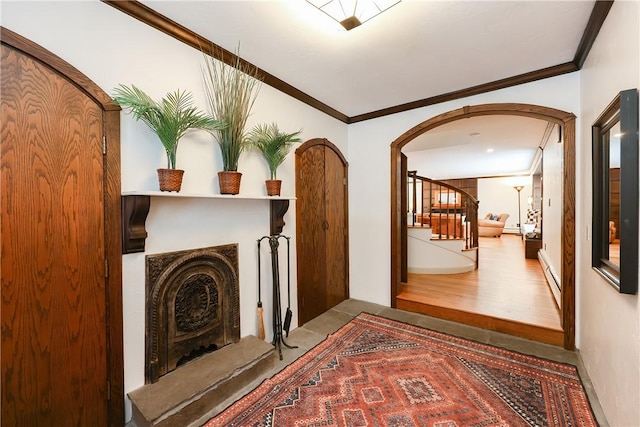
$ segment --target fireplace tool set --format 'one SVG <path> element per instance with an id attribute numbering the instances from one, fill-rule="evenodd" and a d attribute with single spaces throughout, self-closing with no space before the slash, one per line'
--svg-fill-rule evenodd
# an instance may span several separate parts
<path id="1" fill-rule="evenodd" d="M 264 339 L 264 328 L 262 314 L 261 289 L 260 245 L 263 240 L 268 239 L 271 250 L 273 297 L 273 326 L 274 334 L 272 344 L 278 348 L 280 360 L 283 360 L 282 351 L 282 345 L 290 349 L 297 348 L 286 343 L 284 339 L 283 330 L 288 338 L 292 316 L 290 292 L 290 237 L 278 234 L 279 235 L 264 236 L 257 240 L 258 252 L 258 311 L 259 331 L 261 330 Z M 279 260 L 278 250 L 280 237 L 286 239 L 287 245 L 287 305 L 284 322 L 282 319 L 282 311 L 280 285 Z"/>

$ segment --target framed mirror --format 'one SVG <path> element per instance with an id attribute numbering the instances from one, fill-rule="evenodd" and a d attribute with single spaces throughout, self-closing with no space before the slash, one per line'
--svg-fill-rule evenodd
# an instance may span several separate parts
<path id="1" fill-rule="evenodd" d="M 621 91 L 592 125 L 593 161 L 593 213 L 592 266 L 613 286 L 621 293 L 636 294 L 638 289 L 638 155 L 639 148 L 638 133 L 638 89 Z"/>

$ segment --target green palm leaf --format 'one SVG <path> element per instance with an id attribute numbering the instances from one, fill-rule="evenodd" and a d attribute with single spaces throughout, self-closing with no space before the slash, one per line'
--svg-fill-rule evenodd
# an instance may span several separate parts
<path id="1" fill-rule="evenodd" d="M 168 168 L 175 169 L 178 144 L 181 139 L 189 129 L 200 129 L 213 132 L 226 127 L 225 123 L 215 119 L 193 107 L 193 98 L 190 92 L 178 90 L 168 93 L 160 101 L 156 101 L 134 85 L 129 86 L 119 85 L 113 92 L 113 98 L 123 109 L 127 110 L 133 115 L 134 119 L 143 121 L 150 129 L 156 133 L 164 147 L 167 156 Z"/>
<path id="2" fill-rule="evenodd" d="M 270 175 L 271 179 L 276 179 L 277 168 L 282 164 L 293 147 L 295 143 L 302 141 L 298 136 L 301 134 L 302 130 L 291 133 L 287 133 L 280 131 L 276 122 L 269 125 L 265 124 L 258 124 L 253 128 L 248 137 L 249 144 L 260 152 L 267 163 L 270 170 Z"/>

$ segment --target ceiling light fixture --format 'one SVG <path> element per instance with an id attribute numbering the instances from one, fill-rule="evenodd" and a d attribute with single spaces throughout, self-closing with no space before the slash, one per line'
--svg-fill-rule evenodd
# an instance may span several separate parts
<path id="1" fill-rule="evenodd" d="M 347 31 L 357 27 L 388 9 L 402 0 L 308 0 L 306 1 L 342 25 Z"/>

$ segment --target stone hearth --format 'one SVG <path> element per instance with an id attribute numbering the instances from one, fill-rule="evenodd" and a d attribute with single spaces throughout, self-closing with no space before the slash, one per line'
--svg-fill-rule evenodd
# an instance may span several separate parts
<path id="1" fill-rule="evenodd" d="M 132 402 L 132 421 L 136 427 L 183 427 L 191 425 L 215 406 L 221 403 L 236 390 L 241 389 L 256 378 L 260 377 L 273 368 L 276 361 L 274 349 L 272 345 L 253 336 L 243 338 L 236 344 L 231 344 L 219 350 L 201 357 L 160 378 L 158 382 L 146 385 L 127 394 Z"/>
<path id="2" fill-rule="evenodd" d="M 273 345 L 252 336 L 240 339 L 238 256 L 238 244 L 218 246 L 151 255 L 146 256 L 146 317 L 145 386 L 128 393 L 132 403 L 132 418 L 137 427 L 163 426 L 186 426 L 223 400 L 231 390 L 241 388 L 274 365 Z"/>

